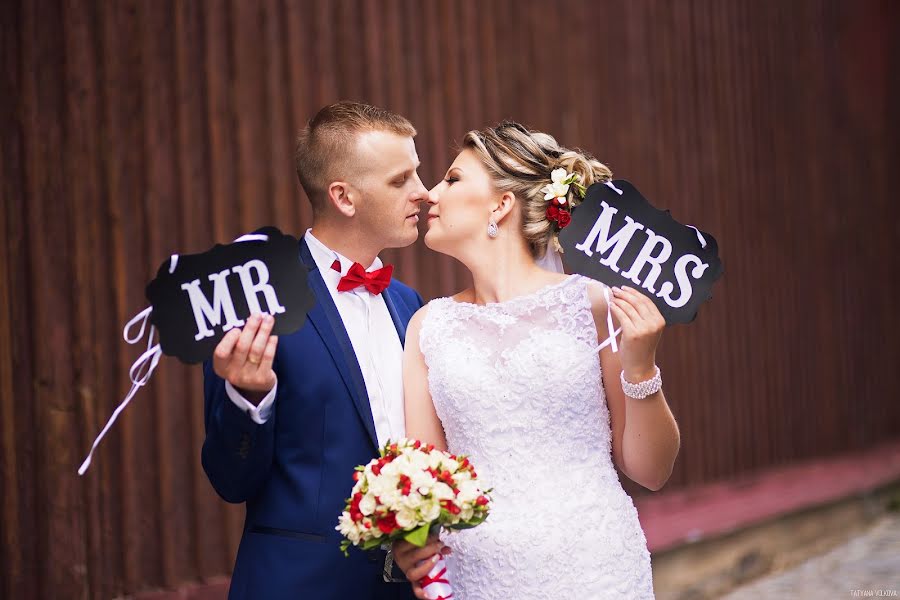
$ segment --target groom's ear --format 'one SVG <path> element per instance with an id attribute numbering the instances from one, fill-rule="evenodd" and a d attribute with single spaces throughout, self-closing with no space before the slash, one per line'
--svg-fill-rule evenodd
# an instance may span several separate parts
<path id="1" fill-rule="evenodd" d="M 507 191 L 502 194 L 492 213 L 494 219 L 498 224 L 512 212 L 517 201 L 515 194 L 512 192 Z"/>
<path id="2" fill-rule="evenodd" d="M 355 191 L 351 185 L 347 182 L 335 181 L 330 184 L 327 191 L 327 199 L 330 205 L 332 206 L 341 214 L 348 217 L 353 217 L 356 211 L 355 200 Z"/>

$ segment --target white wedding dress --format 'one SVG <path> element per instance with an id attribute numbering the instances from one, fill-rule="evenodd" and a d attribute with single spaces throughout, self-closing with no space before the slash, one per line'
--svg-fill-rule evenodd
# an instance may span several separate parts
<path id="1" fill-rule="evenodd" d="M 574 274 L 563 281 L 506 302 L 479 305 L 442 298 L 430 302 L 420 330 L 420 344 L 428 369 L 429 388 L 451 452 L 470 455 L 481 481 L 493 488 L 493 507 L 488 519 L 476 528 L 442 535 L 453 551 L 447 562 L 455 600 L 495 600 L 640 599 L 653 598 L 650 556 L 632 499 L 623 491 L 612 461 L 610 420 L 601 379 L 596 328 L 586 290 L 590 280 Z"/>

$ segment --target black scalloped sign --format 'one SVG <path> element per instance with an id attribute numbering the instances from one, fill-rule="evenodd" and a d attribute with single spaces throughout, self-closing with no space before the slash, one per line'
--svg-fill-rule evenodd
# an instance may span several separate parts
<path id="1" fill-rule="evenodd" d="M 612 286 L 626 285 L 640 291 L 653 300 L 668 324 L 693 322 L 701 304 L 710 298 L 713 284 L 723 274 L 723 266 L 719 258 L 717 241 L 710 234 L 679 223 L 668 212 L 654 208 L 631 183 L 624 180 L 616 180 L 609 183 L 596 183 L 588 188 L 583 202 L 574 210 L 571 223 L 560 232 L 559 241 L 564 251 L 563 258 L 569 269 Z"/>
<path id="2" fill-rule="evenodd" d="M 273 334 L 280 335 L 292 333 L 301 327 L 315 302 L 314 296 L 307 283 L 308 270 L 300 261 L 298 240 L 281 232 L 272 226 L 255 231 L 252 237 L 267 236 L 266 240 L 252 239 L 224 245 L 218 244 L 204 253 L 174 257 L 161 265 L 155 279 L 146 287 L 146 295 L 153 307 L 150 321 L 159 331 L 162 352 L 190 364 L 198 363 L 211 356 L 217 344 L 229 329 L 243 326 L 249 316 L 255 312 L 275 315 Z"/>

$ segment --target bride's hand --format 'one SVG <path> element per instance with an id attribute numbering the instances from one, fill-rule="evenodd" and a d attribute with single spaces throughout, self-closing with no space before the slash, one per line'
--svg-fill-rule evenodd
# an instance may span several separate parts
<path id="1" fill-rule="evenodd" d="M 448 555 L 451 549 L 441 542 L 437 533 L 432 533 L 429 537 L 426 545 L 421 548 L 403 540 L 393 542 L 393 550 L 394 562 L 403 572 L 412 585 L 415 594 L 417 598 L 425 599 L 426 597 L 422 588 L 418 582 L 428 574 L 439 558 L 438 554 Z"/>
<path id="2" fill-rule="evenodd" d="M 612 291 L 614 296 L 611 303 L 612 312 L 623 328 L 619 352 L 625 379 L 632 382 L 639 382 L 652 378 L 655 373 L 655 353 L 665 325 L 665 320 L 652 300 L 645 295 L 627 286 L 613 287 Z"/>

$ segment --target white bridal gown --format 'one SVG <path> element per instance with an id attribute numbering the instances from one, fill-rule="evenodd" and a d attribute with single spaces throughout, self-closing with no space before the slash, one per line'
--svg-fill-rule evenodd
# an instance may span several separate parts
<path id="1" fill-rule="evenodd" d="M 591 280 L 574 274 L 563 281 L 506 302 L 478 305 L 441 298 L 430 302 L 420 330 L 420 346 L 429 370 L 429 388 L 451 452 L 469 455 L 481 479 L 492 488 L 493 508 L 486 522 L 475 528 L 442 536 L 453 552 L 447 563 L 455 600 L 653 599 L 650 556 L 632 499 L 623 491 L 612 461 L 610 420 L 601 379 L 596 328 L 586 290 Z"/>

